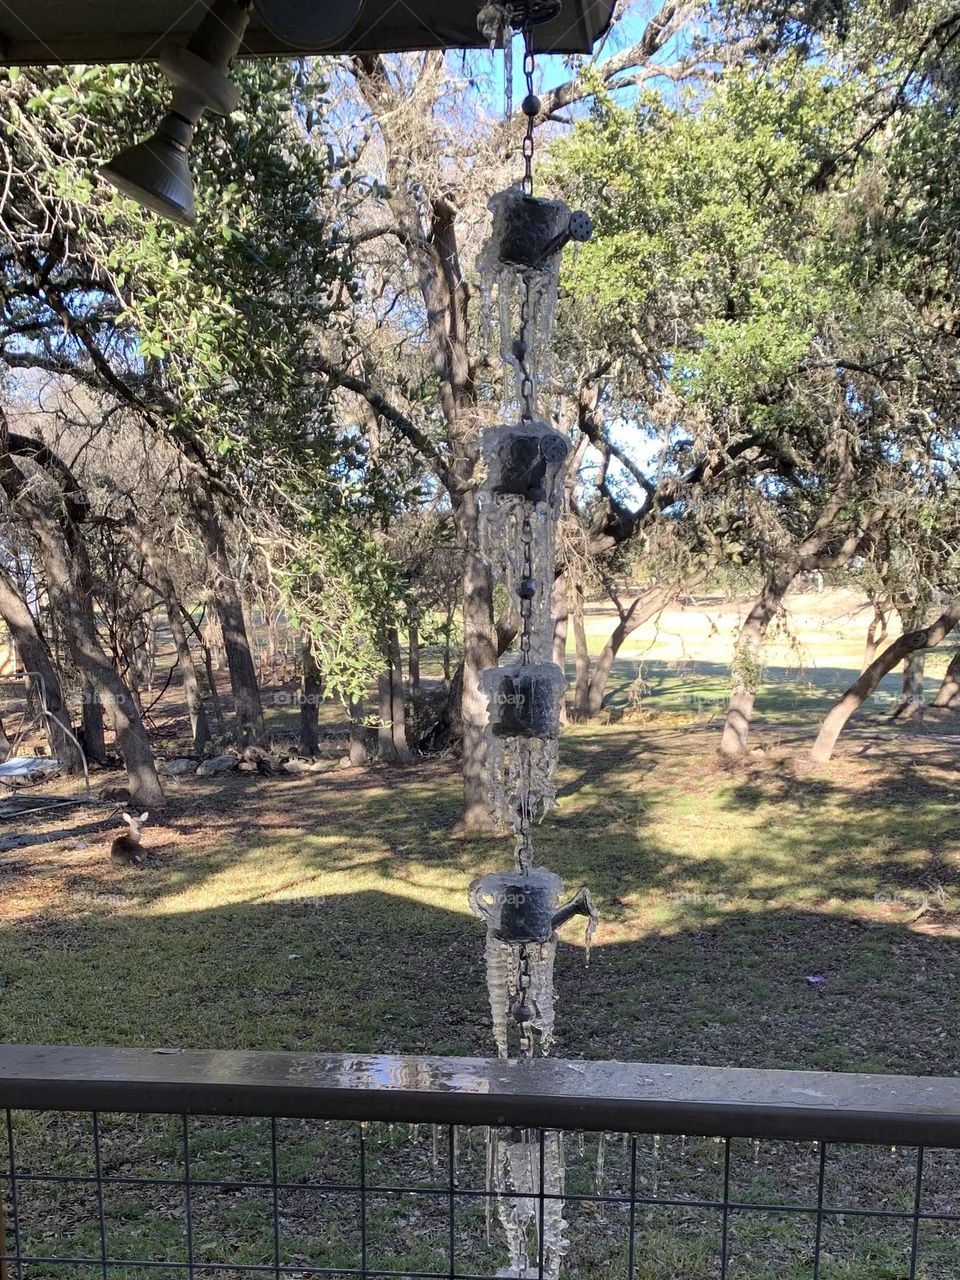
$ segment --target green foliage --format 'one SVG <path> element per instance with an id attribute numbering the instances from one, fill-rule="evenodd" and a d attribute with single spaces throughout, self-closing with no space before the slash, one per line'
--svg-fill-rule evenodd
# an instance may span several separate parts
<path id="1" fill-rule="evenodd" d="M 567 285 L 576 298 L 590 301 L 597 323 L 657 336 L 668 347 L 670 374 L 689 397 L 708 403 L 745 406 L 797 368 L 809 351 L 815 331 L 847 301 L 844 265 L 829 237 L 829 214 L 803 195 L 849 123 L 851 92 L 824 82 L 821 72 L 791 60 L 775 74 L 730 73 L 705 101 L 691 99 L 673 111 L 649 96 L 630 109 L 607 104 L 559 150 L 559 172 L 566 186 L 576 174 L 576 193 L 596 217 L 597 233 L 568 272 Z"/>
<path id="2" fill-rule="evenodd" d="M 207 486 L 213 481 L 242 517 L 243 537 L 253 543 L 291 611 L 310 629 L 326 662 L 327 687 L 354 691 L 377 666 L 376 636 L 392 606 L 391 573 L 370 531 L 396 500 L 396 476 L 370 464 L 364 444 L 340 426 L 326 379 L 317 376 L 311 354 L 337 325 L 356 288 L 355 267 L 338 223 L 338 200 L 352 180 L 337 169 L 321 130 L 328 89 L 322 62 L 240 61 L 231 73 L 241 92 L 241 108 L 228 119 L 203 119 L 190 154 L 197 203 L 197 226 L 188 229 L 153 217 L 97 176 L 97 164 L 157 126 L 170 92 L 155 68 L 138 66 L 9 73 L 0 93 L 4 130 L 15 159 L 3 230 L 7 242 L 5 311 L 7 360 L 74 375 L 141 414 L 182 449 Z M 38 263 L 46 273 L 45 287 L 36 289 Z M 10 209 L 29 214 L 17 223 Z"/>
<path id="3" fill-rule="evenodd" d="M 606 100 L 553 151 L 554 179 L 595 217 L 596 234 L 564 276 L 572 302 L 565 340 L 609 353 L 624 401 L 624 436 L 642 432 L 656 440 L 661 474 L 702 474 L 705 461 L 714 480 L 676 504 L 710 555 L 759 560 L 781 555 L 828 520 L 821 552 L 829 558 L 849 533 L 875 525 L 860 547 L 884 557 L 890 525 L 876 526 L 877 509 L 896 515 L 896 536 L 934 543 L 920 514 L 937 504 L 939 535 L 957 523 L 946 403 L 955 397 L 955 370 L 942 328 L 954 322 L 954 256 L 960 246 L 960 190 L 948 163 L 955 140 L 956 79 L 942 57 L 939 88 L 921 54 L 923 24 L 899 41 L 868 4 L 841 39 L 821 22 L 816 51 L 786 24 L 776 41 L 757 44 L 711 85 L 687 90 L 673 106 L 650 92 L 627 107 Z M 896 96 L 907 82 L 919 95 L 908 105 Z"/>

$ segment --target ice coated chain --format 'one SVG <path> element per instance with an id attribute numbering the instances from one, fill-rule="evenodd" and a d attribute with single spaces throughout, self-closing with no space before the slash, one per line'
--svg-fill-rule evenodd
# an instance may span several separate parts
<path id="1" fill-rule="evenodd" d="M 534 125 L 541 105 L 534 89 L 535 62 L 532 25 L 528 19 L 523 26 L 524 55 L 523 70 L 526 86 L 522 109 L 526 119 L 526 128 L 522 146 L 524 166 L 522 189 L 528 197 L 533 197 Z M 526 666 L 530 663 L 532 602 L 536 589 L 533 573 L 532 553 L 533 533 L 529 509 L 524 509 L 520 534 L 523 554 L 522 576 L 519 585 L 521 629 L 520 641 L 521 663 Z M 522 286 L 519 331 L 515 351 L 521 372 L 521 423 L 532 424 L 534 413 L 534 384 L 529 364 L 529 329 L 532 298 L 532 276 L 526 274 Z M 519 952 L 517 999 L 513 1012 L 520 1029 L 519 1045 L 521 1057 L 533 1057 L 534 1045 L 531 1024 L 534 1014 L 529 1006 L 530 960 L 528 945 L 522 945 Z M 520 824 L 516 854 L 517 869 L 523 873 L 529 872 L 533 865 L 532 819 L 530 809 L 530 790 L 531 774 L 529 749 L 522 749 L 524 778 L 522 789 Z"/>
<path id="2" fill-rule="evenodd" d="M 521 0 L 522 4 L 490 0 L 480 11 L 481 29 L 509 45 L 509 27 L 523 32 L 526 91 L 521 110 L 527 121 L 522 145 L 523 173 L 518 183 L 490 197 L 493 227 L 479 260 L 486 323 L 491 321 L 494 295 L 499 313 L 500 349 L 512 383 L 504 398 L 519 399 L 519 417 L 481 432 L 482 478 L 479 493 L 479 543 L 493 570 L 502 572 L 519 601 L 518 654 L 480 674 L 488 703 L 487 766 L 492 807 L 514 832 L 515 868 L 483 875 L 470 886 L 471 909 L 487 923 L 486 962 L 493 1034 L 500 1057 L 509 1057 L 513 1040 L 522 1059 L 551 1052 L 554 1022 L 554 968 L 559 928 L 574 915 L 588 917 L 587 946 L 596 920 L 586 887 L 564 903 L 561 877 L 534 862 L 533 828 L 554 801 L 558 741 L 565 683 L 562 667 L 553 661 L 551 594 L 555 572 L 555 530 L 562 507 L 570 440 L 537 413 L 536 393 L 545 376 L 559 284 L 560 251 L 568 241 L 589 239 L 590 219 L 560 201 L 533 196 L 534 127 L 542 105 L 534 91 L 533 25 L 556 16 L 560 0 Z M 509 1265 L 496 1274 L 516 1280 L 557 1280 L 568 1245 L 563 1214 L 564 1163 L 562 1134 L 532 1129 L 488 1129 L 487 1189 L 494 1197 L 509 1252 Z"/>
<path id="3" fill-rule="evenodd" d="M 532 44 L 532 25 L 528 19 L 523 26 L 524 54 L 523 68 L 526 85 L 526 93 L 522 105 L 522 110 L 526 118 L 526 128 L 522 146 L 524 172 L 521 184 L 524 195 L 533 198 L 534 124 L 542 104 L 534 91 L 535 61 Z M 522 288 L 519 334 L 514 349 L 521 375 L 520 396 L 522 405 L 521 420 L 524 424 L 532 422 L 534 414 L 534 384 L 529 362 L 530 340 L 530 322 L 532 306 L 533 279 L 531 273 L 525 273 Z"/>

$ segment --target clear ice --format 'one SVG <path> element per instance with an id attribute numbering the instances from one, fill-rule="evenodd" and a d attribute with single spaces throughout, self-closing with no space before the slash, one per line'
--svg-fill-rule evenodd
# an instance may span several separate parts
<path id="1" fill-rule="evenodd" d="M 502 1130 L 493 1128 L 488 1131 L 487 1164 L 488 1205 L 495 1198 L 498 1215 L 506 1237 L 509 1264 L 497 1272 L 498 1276 L 529 1280 L 540 1275 L 541 1250 L 544 1278 L 554 1280 L 558 1277 L 562 1261 L 568 1249 L 562 1199 L 565 1179 L 564 1134 L 550 1130 L 543 1133 L 543 1235 L 540 1239 L 541 1147 L 540 1133 L 535 1130 Z"/>
<path id="2" fill-rule="evenodd" d="M 523 844 L 523 828 L 525 816 L 529 815 L 531 825 L 537 824 L 556 802 L 556 771 L 558 760 L 558 743 L 556 739 L 534 739 L 500 738 L 488 732 L 487 747 L 487 772 L 493 810 L 498 821 L 505 821 L 513 833 L 518 856 Z"/>
<path id="3" fill-rule="evenodd" d="M 504 404 L 511 403 L 510 386 L 519 402 L 524 371 L 514 349 L 514 339 L 519 330 L 520 305 L 526 293 L 529 309 L 526 367 L 533 384 L 534 395 L 541 390 L 548 376 L 559 288 L 560 248 L 550 254 L 535 267 L 504 260 L 503 248 L 518 202 L 527 198 L 519 185 L 493 195 L 488 203 L 493 219 L 491 235 L 482 248 L 477 260 L 482 302 L 482 335 L 485 346 L 491 343 L 495 305 L 499 328 L 500 350 L 505 366 Z M 557 232 L 569 223 L 570 210 L 560 201 L 547 202 L 554 213 Z"/>
<path id="4" fill-rule="evenodd" d="M 483 680 L 491 708 L 487 733 L 487 779 L 493 812 L 513 832 L 519 880 L 511 873 L 482 877 L 471 889 L 471 906 L 487 920 L 486 967 L 494 1039 L 501 1058 L 510 1056 L 511 1036 L 519 1035 L 522 1055 L 549 1054 L 554 1036 L 554 964 L 557 948 L 556 926 L 576 910 L 589 915 L 587 945 L 597 919 L 585 890 L 543 924 L 530 886 L 538 875 L 556 883 L 556 908 L 563 888 L 557 876 L 532 866 L 531 829 L 554 804 L 563 671 L 552 665 L 553 634 L 552 591 L 556 569 L 556 533 L 565 503 L 564 474 L 568 446 L 548 424 L 535 418 L 536 397 L 546 382 L 558 292 L 560 249 L 571 229 L 570 211 L 562 201 L 532 201 L 519 186 L 492 196 L 493 229 L 479 257 L 485 340 L 489 343 L 496 308 L 501 354 L 505 363 L 504 403 L 523 403 L 523 423 L 484 431 L 479 499 L 481 551 L 512 597 L 530 601 L 524 653 Z M 486 1135 L 487 1237 L 489 1242 L 494 1201 L 507 1244 L 508 1264 L 496 1274 L 521 1280 L 539 1276 L 557 1280 L 568 1245 L 564 1215 L 564 1134 L 554 1131 L 489 1128 Z M 504 37 L 506 10 L 490 3 L 480 10 L 480 27 L 493 41 Z M 517 894 L 519 882 L 523 909 L 508 910 L 501 886 Z M 597 1183 L 604 1177 L 600 1151 Z"/>
<path id="5" fill-rule="evenodd" d="M 531 601 L 529 662 L 548 665 L 552 660 L 553 639 L 552 592 L 556 569 L 556 527 L 563 505 L 564 465 L 546 467 L 544 498 L 533 506 L 517 495 L 494 493 L 482 484 L 479 496 L 479 529 L 481 550 L 496 575 L 503 580 L 513 599 L 525 574 L 523 527 L 525 514 L 530 516 L 530 566 L 535 588 Z M 488 721 L 486 763 L 488 788 L 495 817 L 510 826 L 519 843 L 520 822 L 528 817 L 536 824 L 554 804 L 558 748 L 556 738 L 530 739 L 497 737 Z M 493 450 L 489 442 L 501 428 L 484 433 L 487 459 Z M 531 429 L 540 432 L 550 432 L 546 424 L 536 423 Z"/>
<path id="6" fill-rule="evenodd" d="M 531 601 L 531 661 L 548 662 L 552 658 L 554 625 L 551 611 L 553 587 L 556 574 L 556 534 L 564 503 L 564 485 L 565 467 L 548 470 L 545 479 L 545 500 L 537 503 L 531 517 L 531 562 L 536 591 Z M 520 582 L 524 577 L 524 541 L 522 536 L 524 516 L 531 505 L 518 496 L 491 493 L 481 484 L 479 495 L 479 535 L 482 554 L 494 573 L 504 584 L 512 599 L 516 598 Z M 484 432 L 484 443 L 495 439 L 500 427 Z M 535 423 L 534 429 L 543 428 L 547 424 Z"/>
<path id="7" fill-rule="evenodd" d="M 520 957 L 521 944 L 502 942 L 488 932 L 486 947 L 487 980 L 494 1036 L 499 1056 L 505 1058 L 509 1056 L 509 1031 L 515 1024 L 512 1011 L 519 993 Z M 553 974 L 557 945 L 556 939 L 543 943 L 526 944 L 530 985 L 526 994 L 535 1015 L 528 1028 L 534 1033 L 534 1045 L 541 1055 L 549 1053 L 554 1037 L 555 1005 Z"/>

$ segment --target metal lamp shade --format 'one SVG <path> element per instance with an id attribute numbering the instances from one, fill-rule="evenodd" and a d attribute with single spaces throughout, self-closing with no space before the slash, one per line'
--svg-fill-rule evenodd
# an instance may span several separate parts
<path id="1" fill-rule="evenodd" d="M 102 166 L 100 171 L 108 181 L 126 195 L 159 215 L 173 220 L 183 225 L 192 225 L 195 221 L 194 189 L 188 163 L 187 145 L 168 128 L 166 120 L 152 137 L 121 152 L 110 162 Z"/>

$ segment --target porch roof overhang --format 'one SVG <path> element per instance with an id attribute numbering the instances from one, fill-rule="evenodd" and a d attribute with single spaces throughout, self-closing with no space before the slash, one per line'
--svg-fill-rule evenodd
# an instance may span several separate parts
<path id="1" fill-rule="evenodd" d="M 477 27 L 478 0 L 274 0 L 256 0 L 240 54 L 254 56 L 484 47 L 486 42 Z M 155 59 L 164 43 L 184 43 L 202 19 L 208 0 L 5 0 L 0 5 L 0 65 L 132 62 Z M 614 0 L 563 0 L 558 15 L 535 27 L 535 46 L 539 52 L 588 53 L 610 22 Z"/>

